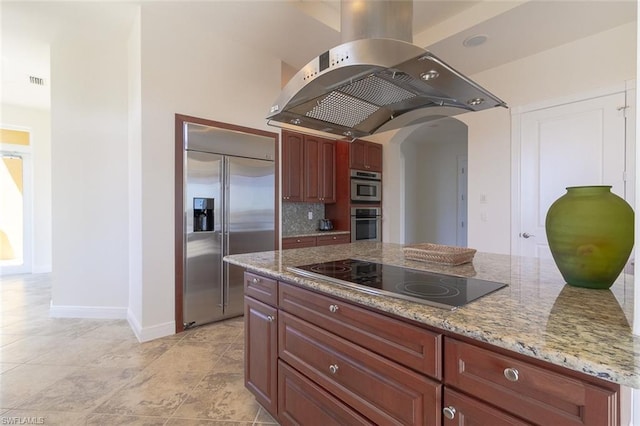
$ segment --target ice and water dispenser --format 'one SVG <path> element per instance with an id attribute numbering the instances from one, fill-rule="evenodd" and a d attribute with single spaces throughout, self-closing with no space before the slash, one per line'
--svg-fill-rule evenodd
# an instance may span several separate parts
<path id="1" fill-rule="evenodd" d="M 214 198 L 193 198 L 193 220 L 194 232 L 198 232 L 213 231 L 214 227 Z"/>

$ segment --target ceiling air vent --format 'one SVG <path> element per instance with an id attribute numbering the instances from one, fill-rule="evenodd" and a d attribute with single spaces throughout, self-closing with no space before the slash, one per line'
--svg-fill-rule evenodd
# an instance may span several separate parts
<path id="1" fill-rule="evenodd" d="M 31 84 L 33 84 L 43 86 L 45 85 L 45 81 L 44 78 L 34 77 L 36 76 L 30 76 L 29 79 Z"/>

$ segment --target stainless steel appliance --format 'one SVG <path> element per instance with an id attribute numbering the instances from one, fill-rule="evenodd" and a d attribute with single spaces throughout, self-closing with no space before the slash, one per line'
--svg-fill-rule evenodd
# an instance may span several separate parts
<path id="1" fill-rule="evenodd" d="M 382 186 L 381 179 L 381 173 L 356 170 L 351 170 L 350 174 L 351 178 L 351 201 L 377 203 L 381 201 Z"/>
<path id="2" fill-rule="evenodd" d="M 223 262 L 224 255 L 273 250 L 275 246 L 275 174 L 273 157 L 275 150 L 273 138 L 269 138 L 191 123 L 186 123 L 184 127 L 185 137 L 184 217 L 186 230 L 184 248 L 183 319 L 185 328 L 243 314 L 243 269 Z M 262 158 L 245 158 L 249 156 Z"/>
<path id="3" fill-rule="evenodd" d="M 355 207 L 351 209 L 351 238 L 352 242 L 361 241 L 381 241 L 381 208 L 377 207 Z"/>
<path id="4" fill-rule="evenodd" d="M 291 271 L 306 276 L 323 279 L 362 290 L 372 294 L 390 296 L 421 303 L 440 308 L 453 309 L 464 305 L 506 286 L 506 284 L 467 277 L 460 277 L 354 259 L 343 259 L 339 260 L 287 268 Z"/>
<path id="5" fill-rule="evenodd" d="M 422 47 L 412 44 L 412 25 L 413 5 L 411 1 L 371 1 L 341 0 L 341 32 L 342 44 L 327 51 L 312 60 L 292 77 L 272 106 L 267 118 L 270 125 L 321 135 L 338 136 L 352 140 L 373 134 L 463 113 L 497 107 L 506 107 L 506 103 L 471 80 Z"/>

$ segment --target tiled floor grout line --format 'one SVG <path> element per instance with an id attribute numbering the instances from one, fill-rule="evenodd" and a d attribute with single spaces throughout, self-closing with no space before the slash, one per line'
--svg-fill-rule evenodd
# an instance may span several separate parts
<path id="1" fill-rule="evenodd" d="M 243 367 L 244 329 L 241 317 L 226 323 L 204 325 L 197 334 L 193 331 L 157 340 L 158 344 L 146 348 L 138 347 L 128 338 L 129 326 L 121 320 L 85 320 L 66 318 L 49 318 L 47 308 L 50 298 L 50 277 L 25 275 L 8 280 L 0 276 L 0 335 L 16 337 L 0 338 L 3 343 L 0 347 L 0 361 L 7 360 L 0 377 L 18 385 L 18 393 L 11 395 L 12 389 L 0 387 L 0 421 L 4 416 L 43 415 L 54 424 L 74 425 L 79 424 L 158 424 L 169 425 L 205 423 L 218 424 L 266 425 L 270 418 L 242 386 Z M 165 414 L 171 406 L 164 403 L 167 397 L 179 403 L 170 415 Z M 172 363 L 189 359 L 189 364 L 172 371 Z M 207 345 L 212 345 L 211 358 L 206 359 Z M 84 390 L 90 391 L 84 399 L 80 393 Z M 118 373 L 110 379 L 110 369 Z M 170 382 L 163 383 L 164 377 L 170 378 Z M 144 383 L 155 379 L 151 386 Z M 160 384 L 160 391 L 156 392 L 156 384 Z M 192 362 L 195 368 L 189 373 Z M 28 385 L 32 379 L 35 387 Z M 102 412 L 96 412 L 102 405 Z"/>
<path id="2" fill-rule="evenodd" d="M 167 421 L 171 419 L 176 418 L 175 415 L 189 398 L 192 396 L 192 392 L 196 389 L 198 388 L 198 387 L 210 373 L 210 371 L 206 372 L 205 372 L 198 382 L 187 392 L 187 396 L 178 406 L 169 417 Z M 219 362 L 223 355 L 228 349 L 227 347 L 223 353 L 218 356 L 218 361 L 217 359 L 216 363 Z"/>
<path id="3" fill-rule="evenodd" d="M 192 392 L 201 384 L 208 375 L 212 373 L 212 369 L 211 371 L 206 372 L 196 385 L 191 388 L 188 393 L 187 396 L 179 405 L 169 417 L 167 420 L 168 423 L 171 419 L 180 418 L 186 418 L 184 417 L 176 417 L 175 415 L 189 398 L 192 396 Z M 240 337 L 240 333 L 231 343 L 227 343 L 227 347 L 225 349 L 218 357 L 216 364 L 220 362 L 224 356 L 229 350 L 236 340 Z M 259 414 L 259 409 L 256 415 L 256 419 Z M 186 337 L 185 335 L 180 341 L 184 340 Z M 215 363 L 214 366 L 215 369 Z"/>

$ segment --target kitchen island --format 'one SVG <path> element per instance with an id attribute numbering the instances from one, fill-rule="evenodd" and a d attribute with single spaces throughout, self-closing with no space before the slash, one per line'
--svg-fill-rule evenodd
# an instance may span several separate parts
<path id="1" fill-rule="evenodd" d="M 599 385 L 620 385 L 620 389 L 632 388 L 640 389 L 640 339 L 632 334 L 630 326 L 633 312 L 633 276 L 622 274 L 610 290 L 594 290 L 571 287 L 565 284 L 553 261 L 483 253 L 477 253 L 472 263 L 456 266 L 446 266 L 409 260 L 403 257 L 402 245 L 385 243 L 360 242 L 331 246 L 227 256 L 225 260 L 259 276 L 305 289 L 392 317 L 443 335 L 446 339 L 458 339 L 464 343 L 476 343 L 480 349 L 495 349 L 499 355 L 514 355 L 516 360 L 539 360 L 535 365 L 581 375 L 589 382 Z M 454 310 L 448 310 L 401 299 L 371 294 L 324 280 L 307 278 L 290 272 L 288 268 L 322 261 L 352 258 L 451 275 L 505 283 L 506 287 Z M 442 375 L 437 370 L 431 377 L 438 378 L 447 374 L 447 346 L 443 344 L 445 361 Z M 619 391 L 613 400 L 620 405 Z M 620 418 L 616 417 L 609 420 L 619 424 Z"/>

